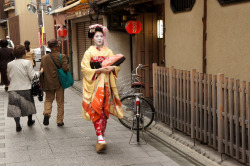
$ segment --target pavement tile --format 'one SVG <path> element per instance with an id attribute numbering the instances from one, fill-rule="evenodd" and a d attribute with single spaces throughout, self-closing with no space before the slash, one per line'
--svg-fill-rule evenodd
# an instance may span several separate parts
<path id="1" fill-rule="evenodd" d="M 5 143 L 0 143 L 0 149 L 3 148 L 5 148 Z"/>
<path id="2" fill-rule="evenodd" d="M 2 161 L 7 164 L 10 163 L 15 163 L 20 162 L 18 163 L 30 161 L 30 158 L 28 154 L 25 154 L 21 152 L 22 153 L 18 152 L 6 152 L 5 154 L 5 158 L 2 160 L 0 160 L 0 165 Z"/>
<path id="3" fill-rule="evenodd" d="M 25 153 L 28 154 L 30 157 L 31 161 L 35 161 L 51 159 L 55 159 L 55 158 L 51 150 L 49 149 L 39 149 L 35 150 L 30 150 Z"/>
<path id="4" fill-rule="evenodd" d="M 156 150 L 154 151 L 150 151 L 146 152 L 150 155 L 149 156 L 153 157 L 160 156 L 166 156 L 164 154 Z"/>
<path id="5" fill-rule="evenodd" d="M 19 147 L 14 147 L 4 148 L 0 148 L 0 152 L 13 152 L 26 151 L 28 150 L 28 147 L 26 146 L 23 146 Z"/>
<path id="6" fill-rule="evenodd" d="M 96 152 L 94 147 L 93 146 L 91 150 L 80 151 L 76 151 L 77 156 L 79 157 L 83 157 L 87 156 L 96 155 Z"/>
<path id="7" fill-rule="evenodd" d="M 82 158 L 72 158 L 74 159 L 70 158 L 60 159 L 62 158 L 56 160 L 58 165 L 61 166 L 73 166 L 71 165 L 76 166 L 87 166 L 84 162 Z"/>
<path id="8" fill-rule="evenodd" d="M 162 163 L 161 162 L 162 166 L 181 166 L 175 162 L 164 162 L 166 163 Z M 183 165 L 188 166 L 190 165 L 186 165 L 189 163 L 183 163 Z"/>
<path id="9" fill-rule="evenodd" d="M 164 166 L 160 163 L 152 163 L 154 164 L 151 163 L 149 164 L 136 164 L 132 166 Z M 169 164 L 169 166 L 170 166 L 170 165 Z"/>
<path id="10" fill-rule="evenodd" d="M 0 159 L 3 158 L 5 158 L 5 153 L 4 152 L 0 152 Z"/>
<path id="11" fill-rule="evenodd" d="M 43 160 L 28 162 L 16 163 L 12 163 L 5 165 L 8 166 L 60 166 L 56 163 L 58 162 L 54 159 L 53 160 L 49 159 L 47 160 Z"/>

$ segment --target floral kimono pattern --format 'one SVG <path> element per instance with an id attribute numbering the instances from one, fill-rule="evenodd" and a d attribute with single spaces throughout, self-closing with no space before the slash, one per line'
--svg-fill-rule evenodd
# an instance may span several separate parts
<path id="1" fill-rule="evenodd" d="M 82 115 L 84 119 L 88 120 L 92 120 L 93 123 L 98 120 L 101 116 L 103 112 L 106 117 L 109 118 L 109 113 L 119 118 L 123 118 L 124 113 L 121 104 L 119 97 L 118 92 L 116 85 L 116 80 L 118 77 L 118 73 L 120 69 L 120 66 L 115 66 L 115 70 L 109 74 L 102 73 L 98 74 L 95 73 L 96 69 L 91 68 L 90 62 L 103 61 L 107 57 L 115 55 L 111 50 L 104 46 L 101 50 L 97 50 L 94 46 L 91 46 L 85 53 L 81 63 L 81 69 L 84 75 L 83 80 L 83 90 L 82 111 Z"/>

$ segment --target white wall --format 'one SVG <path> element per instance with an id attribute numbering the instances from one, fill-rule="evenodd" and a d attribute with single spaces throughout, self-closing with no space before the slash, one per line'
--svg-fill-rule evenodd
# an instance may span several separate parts
<path id="1" fill-rule="evenodd" d="M 119 77 L 126 75 L 131 74 L 130 68 L 131 64 L 130 53 L 130 38 L 129 34 L 125 32 L 113 31 L 110 30 L 107 36 L 108 47 L 112 50 L 114 54 L 119 54 L 117 53 L 123 54 L 126 58 L 126 60 L 122 63 L 120 72 L 119 73 Z M 107 25 L 107 17 L 104 17 L 104 18 L 103 22 L 106 27 Z"/>

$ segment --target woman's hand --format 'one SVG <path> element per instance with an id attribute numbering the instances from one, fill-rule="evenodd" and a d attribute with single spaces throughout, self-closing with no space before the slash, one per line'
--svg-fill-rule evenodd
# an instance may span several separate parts
<path id="1" fill-rule="evenodd" d="M 100 68 L 95 70 L 97 71 L 95 73 L 99 74 L 102 73 L 108 74 L 110 72 L 106 69 L 104 68 Z"/>
<path id="2" fill-rule="evenodd" d="M 115 69 L 115 67 L 113 66 L 108 66 L 103 68 L 107 69 L 109 72 L 116 70 Z"/>
<path id="3" fill-rule="evenodd" d="M 40 71 L 42 74 L 44 71 L 44 69 L 42 67 Z"/>
<path id="4" fill-rule="evenodd" d="M 96 69 L 96 73 L 99 73 L 97 74 L 102 73 L 109 74 L 110 72 L 115 70 L 115 67 L 113 66 L 106 66 L 108 67 L 104 67 L 102 68 Z"/>

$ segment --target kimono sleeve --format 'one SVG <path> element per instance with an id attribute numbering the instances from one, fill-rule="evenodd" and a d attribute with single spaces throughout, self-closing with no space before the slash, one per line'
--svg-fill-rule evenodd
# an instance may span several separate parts
<path id="1" fill-rule="evenodd" d="M 96 77 L 95 76 L 96 69 L 92 69 L 90 65 L 90 63 L 91 55 L 89 51 L 86 51 L 83 57 L 81 64 L 81 70 L 83 73 L 84 78 L 89 82 L 91 82 L 95 80 L 96 79 L 92 79 Z"/>
<path id="2" fill-rule="evenodd" d="M 120 64 L 119 66 L 115 66 L 115 70 L 113 72 L 115 79 L 119 78 L 118 77 L 118 73 L 120 70 Z M 114 54 L 110 49 L 110 53 L 109 56 L 114 56 Z"/>

